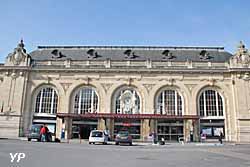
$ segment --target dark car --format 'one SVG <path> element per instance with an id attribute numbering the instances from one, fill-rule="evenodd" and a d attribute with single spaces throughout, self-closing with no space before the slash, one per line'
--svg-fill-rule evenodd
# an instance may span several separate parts
<path id="1" fill-rule="evenodd" d="M 29 142 L 30 141 L 33 139 L 36 139 L 37 141 L 41 141 L 40 131 L 43 126 L 42 124 L 33 124 L 31 127 L 31 128 L 28 132 L 26 136 L 27 136 Z M 46 141 L 51 142 L 52 140 L 52 135 L 49 131 L 46 137 Z"/>
<path id="2" fill-rule="evenodd" d="M 27 134 L 28 141 L 32 141 L 30 140 L 35 139 L 38 141 L 40 141 L 41 137 L 40 136 L 40 131 L 43 125 L 39 124 L 34 124 L 34 126 L 33 124 Z"/>
<path id="3" fill-rule="evenodd" d="M 128 131 L 119 131 L 117 135 L 116 134 L 115 143 L 117 145 L 123 143 L 128 143 L 126 144 L 132 145 L 132 137 L 129 133 Z"/>

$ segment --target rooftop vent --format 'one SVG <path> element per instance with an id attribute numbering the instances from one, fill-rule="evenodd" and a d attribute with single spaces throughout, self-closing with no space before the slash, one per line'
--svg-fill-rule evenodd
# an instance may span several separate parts
<path id="1" fill-rule="evenodd" d="M 174 58 L 172 53 L 168 50 L 164 50 L 162 53 L 163 57 L 163 59 L 170 59 Z"/>
<path id="2" fill-rule="evenodd" d="M 88 56 L 88 58 L 98 58 L 99 56 L 97 51 L 93 49 L 89 49 L 87 52 Z"/>
<path id="3" fill-rule="evenodd" d="M 200 59 L 205 60 L 212 58 L 210 57 L 208 52 L 206 50 L 202 50 L 199 55 Z"/>
<path id="4" fill-rule="evenodd" d="M 60 58 L 67 57 L 61 53 L 63 52 L 60 52 L 58 49 L 54 49 L 51 53 L 52 54 L 52 58 Z"/>
<path id="5" fill-rule="evenodd" d="M 128 50 L 124 51 L 124 53 L 126 56 L 126 58 L 131 59 L 136 59 L 134 58 L 139 57 L 134 53 L 136 52 L 134 52 L 130 49 L 126 49 Z"/>

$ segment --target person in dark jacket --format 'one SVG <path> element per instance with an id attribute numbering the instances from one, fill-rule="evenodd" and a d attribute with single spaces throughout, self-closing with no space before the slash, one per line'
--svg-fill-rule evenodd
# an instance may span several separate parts
<path id="1" fill-rule="evenodd" d="M 47 125 L 44 125 L 45 129 L 45 134 L 46 140 L 47 142 L 51 141 L 50 133 L 48 128 Z"/>
<path id="2" fill-rule="evenodd" d="M 223 134 L 224 133 L 220 132 L 219 139 L 220 144 L 224 143 L 223 142 L 222 140 L 223 138 Z"/>

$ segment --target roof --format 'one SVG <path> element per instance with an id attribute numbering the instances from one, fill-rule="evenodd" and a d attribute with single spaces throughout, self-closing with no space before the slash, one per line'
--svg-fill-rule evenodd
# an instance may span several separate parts
<path id="1" fill-rule="evenodd" d="M 125 60 L 144 61 L 149 59 L 153 61 L 188 61 L 186 60 L 195 61 L 203 61 L 220 62 L 224 62 L 228 61 L 231 56 L 234 56 L 230 53 L 225 51 L 223 47 L 181 47 L 171 46 L 167 47 L 161 46 L 38 46 L 38 49 L 30 53 L 33 60 L 53 60 L 64 60 L 69 59 L 78 61 L 83 60 L 108 60 L 106 59 L 115 60 Z"/>

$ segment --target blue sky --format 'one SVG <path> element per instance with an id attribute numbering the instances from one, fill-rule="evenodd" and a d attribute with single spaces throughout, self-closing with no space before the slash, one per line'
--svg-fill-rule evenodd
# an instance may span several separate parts
<path id="1" fill-rule="evenodd" d="M 29 53 L 39 45 L 139 45 L 182 46 L 224 46 L 227 51 L 234 52 L 239 41 L 243 40 L 246 45 L 250 47 L 250 12 L 249 8 L 250 4 L 250 0 L 232 0 L 228 1 L 224 0 L 189 0 L 187 1 L 181 0 L 83 0 L 21 0 L 7 0 L 0 3 L 0 62 L 4 62 L 5 58 L 8 53 L 12 52 L 22 37 Z"/>

